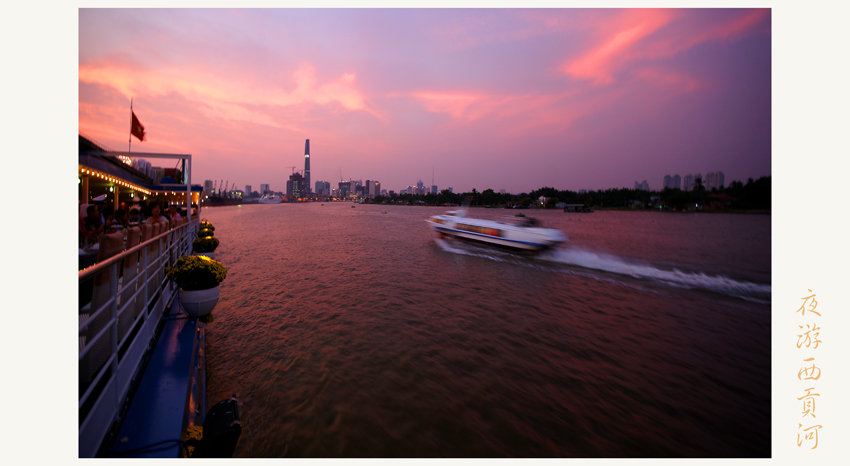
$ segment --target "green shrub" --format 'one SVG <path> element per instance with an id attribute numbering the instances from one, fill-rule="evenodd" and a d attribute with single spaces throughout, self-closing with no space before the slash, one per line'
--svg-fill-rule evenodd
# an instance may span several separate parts
<path id="1" fill-rule="evenodd" d="M 174 267 L 166 267 L 166 274 L 169 280 L 174 282 L 185 291 L 192 291 L 203 290 L 215 287 L 226 278 L 226 268 L 219 262 L 204 256 L 196 256 L 193 255 L 180 257 L 176 262 Z"/>
<path id="2" fill-rule="evenodd" d="M 214 252 L 219 244 L 219 239 L 212 237 L 202 237 L 193 241 L 193 251 L 203 253 L 209 253 Z"/>
<path id="3" fill-rule="evenodd" d="M 204 229 L 215 230 L 214 226 L 210 223 L 206 221 L 201 221 L 199 225 L 200 227 L 200 229 Z"/>
<path id="4" fill-rule="evenodd" d="M 198 233 L 198 238 L 213 237 L 215 233 L 211 230 L 207 229 L 201 229 Z"/>

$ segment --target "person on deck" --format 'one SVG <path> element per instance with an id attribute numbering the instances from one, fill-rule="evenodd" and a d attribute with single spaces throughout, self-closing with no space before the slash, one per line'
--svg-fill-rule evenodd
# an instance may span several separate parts
<path id="1" fill-rule="evenodd" d="M 98 207 L 101 213 L 101 217 L 103 221 L 103 231 L 110 232 L 114 221 L 114 217 L 115 211 L 114 206 L 108 205 L 103 207 Z"/>
<path id="2" fill-rule="evenodd" d="M 103 223 L 101 220 L 101 215 L 96 205 L 89 205 L 86 209 L 86 216 L 84 219 L 83 230 L 81 234 L 85 240 L 92 240 L 98 238 L 103 230 Z"/>
<path id="3" fill-rule="evenodd" d="M 160 206 L 158 202 L 154 202 L 150 207 L 151 215 L 145 222 L 150 224 L 157 223 L 161 222 L 168 223 L 168 219 L 165 216 L 161 215 Z"/>
<path id="4" fill-rule="evenodd" d="M 115 211 L 114 216 L 113 225 L 122 227 L 126 229 L 129 225 L 128 219 L 126 218 L 124 209 L 119 209 Z"/>
<path id="5" fill-rule="evenodd" d="M 178 211 L 177 210 L 177 206 L 175 205 L 171 205 L 169 209 L 169 215 L 168 215 L 172 222 L 173 223 L 182 219 L 182 217 Z"/>
<path id="6" fill-rule="evenodd" d="M 137 206 L 131 207 L 129 215 L 127 219 L 128 223 L 145 223 L 145 217 L 141 213 L 141 209 Z"/>

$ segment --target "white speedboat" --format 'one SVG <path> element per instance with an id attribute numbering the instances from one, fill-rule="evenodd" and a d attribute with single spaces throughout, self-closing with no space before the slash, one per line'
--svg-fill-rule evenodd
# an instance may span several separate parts
<path id="1" fill-rule="evenodd" d="M 465 210 L 458 210 L 431 217 L 425 221 L 442 237 L 450 237 L 489 244 L 512 249 L 528 251 L 540 251 L 554 246 L 567 240 L 566 235 L 560 230 L 548 228 L 542 228 L 535 219 L 527 217 L 518 217 L 511 223 L 471 218 L 466 216 Z"/>
<path id="2" fill-rule="evenodd" d="M 260 205 L 261 204 L 273 204 L 282 203 L 283 199 L 279 196 L 271 194 L 266 194 L 268 195 L 263 195 L 259 200 Z"/>

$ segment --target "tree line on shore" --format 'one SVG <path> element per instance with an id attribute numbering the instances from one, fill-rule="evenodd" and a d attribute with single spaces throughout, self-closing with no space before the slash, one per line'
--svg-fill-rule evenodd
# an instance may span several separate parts
<path id="1" fill-rule="evenodd" d="M 734 210 L 771 210 L 771 177 L 767 176 L 754 181 L 751 177 L 745 184 L 740 181 L 732 181 L 729 186 L 722 189 L 713 188 L 709 190 L 704 187 L 702 180 L 697 179 L 695 188 L 691 191 L 666 188 L 662 191 L 648 191 L 626 188 L 581 192 L 544 187 L 527 193 L 513 194 L 508 193 L 502 194 L 490 189 L 479 192 L 473 188 L 472 192 L 456 193 L 444 190 L 436 194 L 419 195 L 403 193 L 390 196 L 377 196 L 369 202 L 376 203 L 393 203 L 435 205 L 459 204 L 468 203 L 472 206 L 511 207 L 527 207 L 534 205 L 539 207 L 554 208 L 558 203 L 579 204 L 596 209 L 605 208 L 659 208 L 681 210 L 689 210 L 690 206 L 707 206 L 713 204 Z M 541 196 L 547 198 L 544 206 L 538 205 Z"/>

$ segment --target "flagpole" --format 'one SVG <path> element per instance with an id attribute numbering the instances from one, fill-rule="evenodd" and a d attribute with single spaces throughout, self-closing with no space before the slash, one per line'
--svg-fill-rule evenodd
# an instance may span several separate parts
<path id="1" fill-rule="evenodd" d="M 131 131 L 128 137 L 128 153 L 131 152 L 131 148 L 132 130 L 133 130 L 132 125 L 133 127 L 132 120 L 132 102 L 133 98 L 131 96 Z"/>

